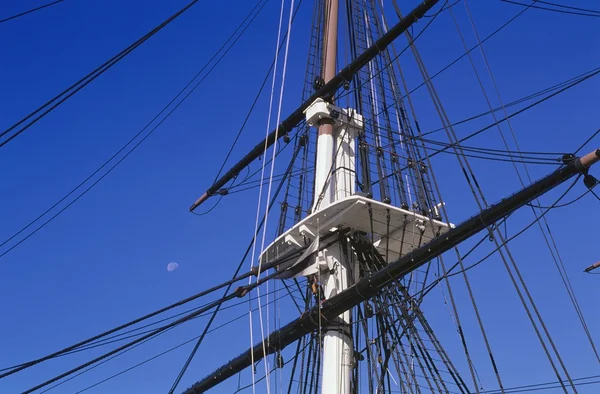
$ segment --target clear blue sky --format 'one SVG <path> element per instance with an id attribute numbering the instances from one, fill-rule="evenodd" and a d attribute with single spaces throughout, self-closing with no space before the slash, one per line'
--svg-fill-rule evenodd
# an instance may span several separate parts
<path id="1" fill-rule="evenodd" d="M 229 278 L 245 249 L 254 227 L 257 190 L 228 196 L 207 217 L 188 214 L 187 207 L 211 184 L 274 54 L 280 3 L 271 0 L 240 42 L 181 108 L 100 184 L 41 231 L 0 259 L 0 292 L 2 320 L 0 327 L 0 368 L 33 359 L 175 301 Z M 70 100 L 0 151 L 0 242 L 8 238 L 83 180 L 148 122 L 204 64 L 254 5 L 253 1 L 202 1 Z M 66 0 L 61 4 L 0 25 L 0 129 L 5 129 L 181 8 L 187 1 Z M 600 65 L 600 19 L 530 10 L 484 46 L 504 99 L 507 103 Z M 507 386 L 554 380 L 497 257 L 487 265 L 472 271 L 472 281 Z M 514 243 L 512 250 L 574 377 L 600 374 L 537 227 Z M 600 82 L 594 78 L 512 120 L 522 150 L 562 152 L 574 150 L 599 127 L 598 106 Z M 600 331 L 600 321 L 595 304 L 600 277 L 582 274 L 582 268 L 600 259 L 595 225 L 600 203 L 589 196 L 571 206 L 548 214 L 556 240 L 593 335 Z M 470 65 L 466 58 L 434 81 L 453 122 L 488 110 Z M 165 393 L 188 354 L 188 345 L 89 392 L 130 392 Z M 187 386 L 249 346 L 247 317 L 207 338 L 180 388 Z M 51 392 L 74 392 L 198 334 L 205 320 L 188 324 Z M 283 112 L 290 112 L 300 101 L 312 4 L 305 0 L 292 34 Z M 434 73 L 464 51 L 449 15 L 445 13 L 418 41 L 429 72 Z M 453 158 L 437 158 L 434 167 L 453 222 L 457 223 L 474 213 L 475 206 Z M 495 201 L 520 187 L 512 165 L 472 161 L 488 201 Z M 9 393 L 30 387 L 100 352 L 92 352 L 53 361 L 0 381 L 0 392 Z M 519 7 L 495 0 L 469 2 L 482 38 L 519 11 Z M 233 156 L 238 158 L 265 135 L 268 95 L 264 95 Z M 432 302 L 426 312 L 451 351 L 461 357 L 446 306 Z M 415 94 L 422 130 L 430 130 L 440 126 L 424 91 Z M 0 18 L 43 4 L 41 0 L 2 2 Z M 469 144 L 500 148 L 497 129 L 492 129 Z M 467 297 L 457 291 L 469 330 L 477 334 Z M 475 43 L 462 3 L 456 10 L 470 47 Z M 482 373 L 491 389 L 496 387 L 483 351 L 477 350 Z M 530 211 L 509 221 L 509 232 L 516 232 L 531 219 Z M 488 118 L 456 128 L 463 136 L 492 120 Z M 490 95 L 495 95 L 478 53 L 476 61 Z M 219 323 L 247 312 L 247 305 L 224 313 Z M 531 167 L 534 178 L 549 171 L 550 167 Z M 412 65 L 407 71 L 415 86 L 420 82 Z M 172 260 L 181 266 L 172 273 L 165 270 Z M 574 197 L 585 191 L 579 183 L 569 196 Z M 288 309 L 282 315 L 282 323 L 295 316 Z M 593 2 L 579 0 L 572 3 L 588 8 Z M 405 11 L 417 2 L 403 1 Z M 541 201 L 552 203 L 555 192 Z M 590 386 L 579 392 L 596 392 Z"/>

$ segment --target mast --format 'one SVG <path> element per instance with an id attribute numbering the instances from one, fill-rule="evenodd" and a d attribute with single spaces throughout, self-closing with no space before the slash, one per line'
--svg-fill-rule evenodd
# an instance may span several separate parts
<path id="1" fill-rule="evenodd" d="M 332 180 L 329 175 L 333 165 L 333 120 L 329 118 L 322 118 L 318 122 L 317 157 L 315 175 L 315 184 L 313 212 L 320 206 L 328 206 L 332 201 Z M 338 31 L 339 5 L 338 0 L 324 0 L 324 11 L 325 19 L 323 35 L 323 57 L 322 68 L 323 82 L 328 83 L 335 75 L 336 66 Z"/>
<path id="2" fill-rule="evenodd" d="M 351 376 L 353 355 L 351 314 L 349 310 L 337 316 L 334 322 L 324 325 L 323 346 L 322 393 L 327 394 L 349 394 L 351 389 Z M 336 181 L 338 156 L 341 152 L 333 146 L 339 146 L 334 139 L 343 139 L 341 127 L 334 131 L 334 120 L 324 101 L 318 99 L 306 114 L 310 116 L 310 110 L 319 106 L 318 110 L 323 111 L 317 122 L 318 126 L 317 151 L 315 174 L 315 183 L 313 213 L 327 207 L 339 197 L 338 188 L 342 185 Z M 328 299 L 346 290 L 349 285 L 351 268 L 348 261 L 344 257 L 348 255 L 348 251 L 343 251 L 343 246 L 337 243 L 323 250 L 319 257 L 326 262 L 326 270 L 319 269 L 319 282 L 324 284 L 324 298 Z M 323 35 L 323 82 L 328 83 L 335 77 L 336 71 L 339 7 L 338 0 L 325 0 L 324 5 L 324 13 L 325 19 Z M 336 156 L 336 163 L 334 163 L 334 152 L 338 152 Z"/>
<path id="3" fill-rule="evenodd" d="M 277 140 L 293 129 L 304 117 L 304 113 L 311 104 L 318 98 L 331 96 L 345 83 L 351 81 L 358 71 L 383 51 L 397 38 L 421 18 L 433 7 L 437 4 L 440 0 L 423 0 L 420 4 L 404 17 L 366 50 L 356 58 L 297 108 L 271 132 L 265 139 L 261 141 L 240 160 L 234 165 L 204 192 L 191 206 L 188 210 L 193 211 L 204 202 L 211 197 L 218 194 L 221 189 L 238 174 L 266 151 Z"/>
<path id="4" fill-rule="evenodd" d="M 488 228 L 498 221 L 540 196 L 578 174 L 587 174 L 590 167 L 600 161 L 600 148 L 580 158 L 569 156 L 562 159 L 566 165 L 526 187 L 479 212 L 442 235 L 435 238 L 420 247 L 390 263 L 386 267 L 360 280 L 344 292 L 324 301 L 321 305 L 316 306 L 298 318 L 272 333 L 266 341 L 266 348 L 260 343 L 230 361 L 187 389 L 183 394 L 197 394 L 202 393 L 234 375 L 269 354 L 273 354 L 318 328 L 319 319 L 332 320 L 341 313 L 372 297 L 404 276 L 481 231 Z"/>

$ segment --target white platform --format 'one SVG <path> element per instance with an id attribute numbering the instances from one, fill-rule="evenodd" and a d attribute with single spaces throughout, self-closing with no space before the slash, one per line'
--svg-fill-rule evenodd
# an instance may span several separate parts
<path id="1" fill-rule="evenodd" d="M 339 201 L 335 202 L 323 209 L 310 215 L 283 234 L 267 247 L 261 256 L 263 263 L 273 261 L 279 257 L 298 249 L 305 247 L 316 238 L 317 234 L 321 237 L 341 227 L 374 234 L 374 244 L 382 255 L 388 262 L 393 261 L 428 242 L 433 238 L 448 231 L 449 227 L 447 223 L 431 219 L 422 215 L 358 195 L 354 195 Z M 372 210 L 372 221 L 369 214 L 369 203 Z M 387 219 L 388 211 L 390 216 L 389 227 Z"/>

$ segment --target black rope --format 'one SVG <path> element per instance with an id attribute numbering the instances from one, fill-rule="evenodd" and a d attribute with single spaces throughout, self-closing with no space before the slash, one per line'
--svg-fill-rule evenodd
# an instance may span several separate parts
<path id="1" fill-rule="evenodd" d="M 159 336 L 171 330 L 166 330 L 153 337 L 139 343 L 98 363 L 97 363 L 82 371 L 68 378 L 63 380 L 41 392 L 44 393 L 62 385 L 110 361 Z M 81 393 L 115 378 L 134 369 L 185 345 L 199 338 L 199 335 L 184 342 L 156 355 L 108 377 L 100 381 L 77 392 L 77 393 Z M 242 314 L 223 323 L 208 331 L 210 333 L 234 322 L 246 316 L 246 314 Z M 233 306 L 237 306 L 246 303 L 247 301 L 234 304 Z M 206 316 L 209 314 L 207 313 L 203 313 L 195 318 Z M 221 308 L 226 309 L 232 307 L 232 306 Z"/>
<path id="2" fill-rule="evenodd" d="M 414 38 L 416 40 L 430 27 L 433 22 L 445 8 L 449 0 L 446 0 L 440 9 L 432 16 L 430 18 L 426 25 L 419 32 Z M 393 57 L 392 62 L 388 63 L 384 69 L 390 66 L 394 62 L 406 51 L 411 47 L 409 43 L 394 59 Z M 375 78 L 378 74 L 373 74 L 372 76 L 364 81 L 359 85 L 353 89 L 358 89 L 369 83 L 371 79 Z M 349 91 L 336 97 L 336 101 L 340 99 L 353 92 Z M 378 72 L 381 73 L 383 69 Z"/>
<path id="3" fill-rule="evenodd" d="M 592 140 L 600 133 L 600 129 L 598 129 L 576 150 L 575 150 L 574 154 L 576 155 Z"/>
<path id="4" fill-rule="evenodd" d="M 518 232 L 503 241 L 503 244 L 512 241 L 530 228 L 540 220 L 556 205 L 560 202 L 574 186 L 578 180 L 576 179 L 561 196 L 538 217 Z M 501 248 L 502 245 L 497 247 L 476 262 L 465 268 L 467 271 L 479 265 L 485 261 Z M 434 285 L 446 277 L 448 278 L 462 273 L 459 271 L 452 273 L 450 272 L 460 264 L 458 262 L 450 268 L 444 276 L 437 279 L 432 285 Z M 463 255 L 463 261 L 467 256 L 467 255 L 474 251 L 476 247 L 482 244 L 485 239 L 489 239 L 489 234 L 481 239 L 475 246 L 470 249 L 468 253 Z M 426 292 L 431 290 L 432 286 L 430 284 L 430 288 Z M 500 222 L 499 224 L 495 227 L 500 227 Z"/>
<path id="5" fill-rule="evenodd" d="M 482 40 L 476 45 L 469 49 L 468 53 L 464 53 L 437 72 L 430 77 L 431 80 L 438 76 L 457 63 L 469 53 L 477 48 L 502 30 L 524 13 L 528 8 L 525 8 L 519 12 L 498 28 Z M 409 92 L 407 88 L 407 94 L 403 97 L 407 97 L 414 92 L 424 86 L 425 86 L 428 80 L 426 80 L 410 91 Z M 396 62 L 397 59 L 402 53 L 396 55 L 392 60 L 388 61 L 388 67 Z M 440 131 L 444 129 L 442 128 L 434 131 Z M 432 132 L 429 132 L 422 135 L 430 134 Z M 408 47 L 407 47 L 402 51 L 404 52 Z M 460 123 L 456 123 L 455 125 Z"/>
<path id="6" fill-rule="evenodd" d="M 588 190 L 594 195 L 594 196 L 599 202 L 600 200 L 600 196 L 597 194 L 591 189 Z"/>
<path id="7" fill-rule="evenodd" d="M 31 367 L 40 363 L 70 352 L 100 339 L 123 329 L 160 314 L 176 307 L 183 305 L 210 293 L 230 283 L 232 281 L 229 281 L 198 293 L 187 298 L 138 318 L 114 328 L 58 351 L 45 356 L 38 359 L 23 363 L 12 369 L 0 375 L 0 379 L 4 378 L 18 372 Z M 211 303 L 206 306 L 213 304 Z"/>
<path id="8" fill-rule="evenodd" d="M 600 73 L 600 67 L 590 74 L 543 98 L 517 111 L 510 114 L 505 118 L 502 119 L 476 131 L 462 138 L 451 145 L 459 144 L 480 134 L 485 131 L 497 125 L 497 123 L 501 123 L 508 119 L 510 119 L 540 104 L 559 94 Z M 429 156 L 432 157 L 436 155 L 441 152 L 436 152 L 432 154 Z M 448 148 L 443 148 L 442 151 Z"/>
<path id="9" fill-rule="evenodd" d="M 244 287 L 240 287 L 234 292 L 208 304 L 208 305 L 177 320 L 154 330 L 147 334 L 119 347 L 67 371 L 25 391 L 24 394 L 28 394 L 46 386 L 96 363 L 130 348 L 136 345 L 143 343 L 161 333 L 193 319 L 199 316 L 203 313 L 217 307 L 225 302 L 237 297 L 241 297 L 245 293 L 255 288 L 278 275 L 276 271 L 275 273 L 264 277 L 260 280 Z M 203 335 L 207 334 L 204 331 Z"/>
<path id="10" fill-rule="evenodd" d="M 0 23 L 3 23 L 29 14 L 57 4 L 62 2 L 65 0 L 58 0 L 51 2 L 20 13 L 7 17 L 3 19 L 0 19 Z"/>
<path id="11" fill-rule="evenodd" d="M 233 283 L 255 274 L 251 271 L 238 277 L 241 267 L 251 249 L 254 238 L 253 237 L 248 246 L 246 251 L 239 264 L 234 276 L 231 280 L 227 281 L 163 308 L 107 331 L 51 354 L 35 360 L 22 364 L 18 367 L 0 375 L 0 379 L 50 359 L 79 348 L 92 342 L 128 327 L 144 320 L 146 320 L 159 314 L 192 301 L 226 286 L 231 287 Z M 280 183 L 273 196 L 268 209 L 271 209 L 284 182 L 285 177 Z M 253 288 L 259 283 L 263 283 L 265 277 L 260 281 L 246 288 Z M 278 263 L 279 260 L 267 265 L 266 269 Z M 259 224 L 259 230 L 264 222 L 264 215 L 262 220 Z M 299 254 L 299 252 L 294 253 Z"/>
<path id="12" fill-rule="evenodd" d="M 129 339 L 134 338 L 152 331 L 153 329 L 142 331 L 145 328 L 151 327 L 163 322 L 175 319 L 177 317 L 190 313 L 208 305 L 209 304 L 204 304 L 173 315 L 133 329 L 122 332 L 122 333 L 107 337 L 76 349 L 59 355 L 56 357 L 60 357 L 85 351 Z M 244 301 L 236 303 L 221 308 L 222 310 L 229 309 L 245 304 L 248 301 Z M 17 368 L 26 364 L 20 364 L 0 369 L 0 371 L 6 371 Z M 209 313 L 203 313 L 194 319 L 210 315 Z M 276 290 L 269 293 L 272 294 L 276 293 Z"/>
<path id="13" fill-rule="evenodd" d="M 250 117 L 253 112 L 255 107 L 264 88 L 275 65 L 275 59 L 273 59 L 268 70 L 265 75 L 257 93 L 235 138 L 224 160 L 215 177 L 214 182 L 218 179 L 222 171 L 234 149 Z M 286 28 L 286 31 L 280 42 L 277 51 L 278 55 L 282 49 L 289 32 Z M 293 24 L 301 4 L 302 4 L 302 0 L 299 1 L 294 11 L 291 22 Z"/>
<path id="14" fill-rule="evenodd" d="M 551 390 L 556 388 L 560 388 L 560 381 L 553 381 L 549 382 L 533 384 L 518 386 L 509 387 L 502 391 L 496 389 L 483 392 L 482 394 L 503 394 L 526 393 L 536 391 L 540 391 Z M 581 380 L 587 380 L 600 378 L 600 375 L 592 375 L 594 376 L 582 377 L 573 379 L 575 386 L 584 386 L 594 384 L 600 384 L 600 380 L 586 382 Z"/>
<path id="15" fill-rule="evenodd" d="M 235 35 L 254 11 L 254 8 L 244 20 L 214 54 L 177 94 L 141 129 L 124 145 L 93 172 L 82 181 L 75 187 L 50 207 L 10 237 L 1 243 L 0 247 L 4 246 L 33 225 L 72 195 L 106 167 L 140 136 L 164 113 L 183 95 L 182 99 L 153 127 L 136 143 L 113 165 L 95 181 L 55 214 L 9 248 L 0 254 L 0 258 L 5 255 L 24 242 L 51 222 L 87 193 L 102 180 L 108 175 L 132 153 L 171 115 L 212 72 L 214 69 L 231 49 L 254 20 L 258 14 L 258 12 L 243 29 L 238 37 L 234 39 Z M 186 91 L 227 45 L 233 38 L 231 45 L 221 55 L 213 65 L 195 85 L 184 95 Z M 264 0 L 259 0 L 258 4 Z"/>
<path id="16" fill-rule="evenodd" d="M 434 345 L 435 349 L 442 358 L 442 362 L 446 365 L 450 374 L 455 369 L 449 358 L 443 356 L 443 348 L 436 346 L 432 336 L 434 331 L 429 327 L 429 332 L 427 332 L 427 326 L 421 321 L 424 319 L 418 305 L 408 294 L 406 287 L 401 284 L 399 280 L 395 279 L 391 288 L 385 291 L 388 296 L 392 295 L 396 299 L 397 303 L 392 302 L 391 306 L 396 308 L 396 304 L 401 305 L 401 314 L 407 322 L 407 327 L 405 327 L 405 331 L 410 327 L 408 331 L 413 333 L 414 339 L 418 341 L 417 348 L 424 359 L 427 367 L 432 376 L 435 378 L 430 368 L 435 370 L 440 380 L 445 387 L 444 381 L 441 377 L 429 352 L 425 346 L 421 337 L 413 322 L 415 318 L 419 318 L 426 332 L 430 337 Z M 375 269 L 384 269 L 386 264 L 379 253 L 375 253 L 374 255 L 379 263 Z M 464 392 L 461 386 L 462 379 L 456 381 L 456 376 L 453 376 L 458 387 Z M 370 244 L 365 244 L 366 247 L 372 250 L 375 248 Z M 408 311 L 409 306 L 413 314 L 412 317 L 409 316 Z M 401 293 L 405 299 L 400 298 Z M 400 292 L 396 291 L 398 288 Z M 466 386 L 464 386 L 467 392 Z"/>
<path id="17" fill-rule="evenodd" d="M 453 145 L 453 149 L 457 154 L 458 161 L 465 175 L 467 182 L 478 205 L 480 210 L 488 206 L 487 202 L 471 168 L 468 161 L 464 156 L 460 159 L 463 153 L 459 143 L 465 139 L 459 141 L 453 129 L 447 116 L 431 83 L 428 75 L 418 53 L 414 50 L 415 55 L 425 81 L 429 81 L 426 85 L 434 101 L 449 138 Z M 523 289 L 533 309 L 564 372 L 568 379 L 571 379 L 549 333 L 542 319 L 514 260 L 506 244 L 503 244 L 507 255 Z M 532 317 L 508 264 L 507 259 L 499 247 L 500 255 L 509 274 L 517 292 L 530 318 L 532 324 L 548 356 L 549 361 L 559 378 L 558 372 L 542 338 Z M 503 240 L 503 234 L 497 230 L 497 236 Z M 491 238 L 498 245 L 496 237 Z M 508 115 L 504 119 L 506 120 L 510 119 Z M 493 356 L 490 355 L 494 366 Z M 498 120 L 493 124 L 498 125 Z M 560 91 L 553 94 L 558 94 Z"/>
<path id="18" fill-rule="evenodd" d="M 536 2 L 541 4 L 545 4 L 557 7 L 562 8 L 587 12 L 596 13 L 600 14 L 600 10 L 587 9 L 578 7 L 569 6 L 556 3 L 540 0 L 536 0 Z"/>
<path id="19" fill-rule="evenodd" d="M 234 293 L 215 301 L 214 301 L 205 307 L 189 314 L 175 321 L 156 329 L 145 335 L 97 357 L 63 373 L 41 383 L 23 392 L 24 394 L 28 394 L 46 386 L 96 363 L 105 359 L 130 347 L 149 339 L 162 332 L 188 321 L 204 312 L 208 311 L 225 302 L 238 296 L 238 295 Z"/>
<path id="20" fill-rule="evenodd" d="M 593 70 L 593 71 L 580 78 L 557 91 L 517 111 L 510 114 L 505 118 L 501 119 L 499 122 L 495 122 L 468 135 L 455 142 L 448 145 L 448 147 L 440 149 L 439 151 L 434 152 L 426 157 L 427 160 L 450 148 L 467 140 L 472 138 L 493 127 L 498 123 L 503 122 L 520 114 L 536 106 L 561 93 L 596 75 L 600 74 L 600 67 Z M 450 126 L 455 126 L 461 122 L 457 122 L 449 125 Z M 444 128 L 434 130 L 434 132 L 442 130 Z M 388 177 L 393 175 L 387 175 Z M 373 182 L 377 183 L 378 181 Z"/>
<path id="21" fill-rule="evenodd" d="M 31 113 L 0 133 L 0 138 L 4 137 L 15 129 L 13 133 L 0 142 L 0 148 L 18 136 L 79 91 L 89 84 L 128 55 L 194 5 L 200 0 L 193 0 L 160 24 L 130 45 L 72 85 Z"/>
<path id="22" fill-rule="evenodd" d="M 532 8 L 542 10 L 554 12 L 562 14 L 581 16 L 593 17 L 600 18 L 600 12 L 593 10 L 587 10 L 579 8 L 580 10 L 584 10 L 586 12 L 581 12 L 565 10 L 555 9 L 549 7 L 545 7 L 537 5 L 525 4 L 512 0 L 499 0 L 502 2 L 515 5 L 524 6 L 528 6 Z M 553 4 L 551 3 L 545 3 L 548 4 Z"/>
<path id="23" fill-rule="evenodd" d="M 493 157 L 496 156 L 501 156 L 501 154 L 494 154 L 493 152 L 487 153 L 490 157 L 479 155 L 463 153 L 459 154 L 446 150 L 452 147 L 452 143 L 442 143 L 441 145 L 446 148 L 439 149 L 428 147 L 429 150 L 438 153 L 443 153 L 453 155 L 459 155 L 463 157 L 467 157 L 491 161 L 526 164 L 549 165 L 561 165 L 562 163 L 559 157 L 551 158 L 532 158 L 528 160 L 522 158 L 518 158 L 518 156 L 504 155 L 507 157 Z M 420 146 L 415 143 L 404 141 L 406 145 Z M 380 147 L 381 151 L 386 152 L 388 151 Z M 416 137 L 417 141 L 420 138 Z M 386 176 L 381 178 L 387 178 Z"/>
<path id="24" fill-rule="evenodd" d="M 428 73 L 423 61 L 411 35 L 407 31 L 406 35 L 411 45 L 410 46 L 425 84 L 434 103 L 437 112 L 444 126 L 449 139 L 451 142 L 458 139 L 453 129 L 449 124 L 451 123 Z M 457 328 L 469 366 L 473 381 L 476 393 L 479 393 L 479 386 L 477 383 L 478 378 L 470 353 L 464 333 L 458 311 L 455 304 L 454 297 L 449 281 L 446 281 L 446 286 L 448 291 L 456 321 Z M 460 166 L 465 174 L 471 192 L 476 198 L 476 193 L 475 189 L 479 187 L 472 171 L 468 163 L 464 157 L 465 153 L 461 149 L 460 145 L 454 144 L 454 149 Z M 487 339 L 481 321 L 480 322 L 480 328 L 484 334 L 484 339 Z M 400 11 L 395 1 L 394 3 L 398 14 L 400 15 Z M 445 267 L 442 257 L 440 262 L 445 271 Z M 467 174 L 467 170 L 473 179 L 473 184 Z M 473 297 L 471 293 L 471 299 L 474 303 Z M 442 210 L 446 210 L 442 205 Z"/>
<path id="25" fill-rule="evenodd" d="M 280 191 L 285 183 L 285 180 L 293 168 L 294 163 L 297 156 L 300 151 L 301 147 L 299 144 L 294 152 L 284 176 L 279 183 L 273 195 L 265 213 L 252 239 L 245 254 L 233 276 L 236 277 L 241 267 L 242 263 L 245 259 L 250 251 L 253 243 L 256 238 L 259 230 L 264 224 L 266 216 L 275 203 Z M 183 377 L 202 342 L 207 332 L 219 311 L 220 304 L 214 311 L 210 319 L 205 328 L 180 371 L 168 394 L 172 394 L 175 390 Z M 265 277 L 255 282 L 251 285 L 247 286 L 247 288 L 256 287 L 261 283 L 265 282 L 271 277 L 278 274 L 276 271 L 274 274 Z M 224 296 L 228 293 L 232 285 L 231 283 L 224 292 Z"/>
<path id="26" fill-rule="evenodd" d="M 577 81 L 588 76 L 588 75 L 600 70 L 600 67 L 596 67 L 586 72 L 578 75 L 533 93 L 522 97 L 513 101 L 495 108 L 491 111 L 486 111 L 455 122 L 451 126 L 455 126 L 469 122 L 498 111 L 521 104 L 550 92 L 554 91 L 568 85 L 573 82 Z M 439 132 L 445 129 L 441 127 L 436 129 L 423 133 L 424 136 Z M 415 88 L 411 93 L 415 91 Z M 522 152 L 526 154 L 527 152 Z"/>

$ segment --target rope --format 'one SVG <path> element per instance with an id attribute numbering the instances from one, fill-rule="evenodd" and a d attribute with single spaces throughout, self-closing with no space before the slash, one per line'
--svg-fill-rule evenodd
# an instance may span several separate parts
<path id="1" fill-rule="evenodd" d="M 284 55 L 282 77 L 279 98 L 276 124 L 280 124 L 283 99 L 289 51 L 289 46 L 291 35 L 291 27 L 293 18 L 294 0 L 291 0 L 288 21 L 288 33 L 286 37 L 285 51 Z M 271 195 L 274 170 L 276 155 L 276 150 L 277 142 L 274 142 L 269 179 L 267 196 L 267 200 L 269 200 Z M 261 251 L 265 249 L 266 232 L 267 226 L 264 225 L 261 244 Z M 262 309 L 259 309 L 259 314 L 261 314 L 261 332 L 263 344 L 263 351 L 265 351 L 264 336 L 262 324 Z M 259 265 L 257 279 L 260 277 L 262 261 L 259 261 Z M 270 379 L 267 378 L 267 393 L 270 389 Z M 260 289 L 256 289 L 259 297 L 258 302 L 260 307 Z M 267 327 L 269 327 L 269 319 L 268 308 L 267 311 Z M 268 218 L 268 213 L 267 211 L 265 219 L 266 221 Z M 268 295 L 267 293 L 267 303 L 269 302 Z M 267 284 L 267 291 L 268 293 L 268 282 Z M 268 378 L 269 373 L 266 372 Z M 286 1 L 283 0 L 282 4 Z"/>
<path id="2" fill-rule="evenodd" d="M 566 269 L 551 231 L 547 218 L 543 216 L 543 226 L 541 221 L 537 223 L 554 262 L 567 293 L 579 319 L 597 360 L 600 361 L 600 356 L 597 351 L 581 309 L 567 273 Z M 487 70 L 502 108 L 507 125 L 510 131 L 517 150 L 521 151 L 510 119 L 500 93 L 498 85 L 492 71 L 484 49 L 482 45 L 478 45 L 484 61 Z M 464 3 L 470 23 L 478 43 L 480 43 L 479 37 L 467 0 Z M 522 187 L 526 186 L 521 176 L 516 163 L 514 163 L 514 167 Z M 523 167 L 527 176 L 528 181 L 532 183 L 532 178 L 527 166 L 524 162 Z M 498 124 L 498 128 L 505 146 L 509 149 L 508 145 Z M 535 217 L 539 216 L 536 208 L 532 206 L 531 209 Z M 490 111 L 494 110 L 486 94 L 486 99 Z M 584 145 L 596 135 L 596 132 L 584 144 Z M 485 96 L 485 90 L 481 83 L 481 87 Z M 497 122 L 494 112 L 492 112 L 495 121 Z M 474 63 L 469 55 L 475 71 Z M 540 205 L 539 198 L 535 200 Z M 464 39 L 462 43 L 466 46 Z M 533 2 L 528 6 L 533 6 Z M 547 235 L 545 229 L 547 230 Z"/>
<path id="3" fill-rule="evenodd" d="M 278 28 L 278 32 L 276 42 L 276 49 L 270 95 L 267 123 L 265 135 L 265 151 L 267 151 L 266 141 L 270 130 L 272 109 L 275 92 L 275 85 L 277 77 L 277 73 L 279 56 L 279 45 L 282 31 L 285 0 L 281 0 Z M 265 337 L 264 331 L 262 310 L 260 296 L 260 289 L 257 288 L 257 299 L 260 323 L 261 339 L 264 354 L 266 354 Z M 271 159 L 271 171 L 269 179 L 268 193 L 270 196 L 277 142 L 273 146 L 273 155 Z M 260 186 L 257 205 L 256 216 L 255 230 L 258 231 L 258 218 L 260 214 L 263 188 Z M 251 302 L 249 301 L 250 346 L 254 344 L 253 335 L 253 324 Z M 256 252 L 256 237 L 253 242 L 252 251 L 251 268 L 255 266 Z M 265 224 L 263 231 L 261 246 L 261 252 L 263 249 L 268 217 L 268 210 L 265 214 Z M 264 159 L 261 166 L 261 171 L 260 184 L 262 185 L 265 175 L 265 168 L 266 164 Z M 252 367 L 252 391 L 256 394 L 255 379 L 255 371 Z M 264 361 L 266 377 L 269 373 L 269 369 L 268 360 L 265 356 Z M 257 273 L 256 282 L 260 278 L 262 262 L 259 259 L 259 268 Z M 286 59 L 288 50 L 287 45 L 291 32 L 289 28 L 286 40 Z M 270 380 L 267 378 L 267 393 L 270 393 Z M 290 26 L 291 24 L 291 14 L 293 7 L 290 7 Z M 254 364 L 254 354 L 251 355 L 252 364 Z M 253 279 L 249 278 L 249 285 Z"/>
<path id="4" fill-rule="evenodd" d="M 51 6 L 62 2 L 65 0 L 56 0 L 45 4 L 19 13 L 11 16 L 0 19 L 0 23 L 3 23 L 29 14 L 40 10 Z"/>

